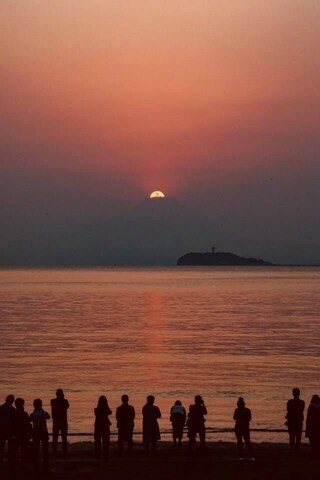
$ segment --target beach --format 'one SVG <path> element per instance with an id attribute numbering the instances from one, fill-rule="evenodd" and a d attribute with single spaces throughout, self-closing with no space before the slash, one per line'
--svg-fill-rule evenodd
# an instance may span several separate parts
<path id="1" fill-rule="evenodd" d="M 235 443 L 227 442 L 210 442 L 205 452 L 196 451 L 189 453 L 185 442 L 181 448 L 173 448 L 169 442 L 160 442 L 156 457 L 146 457 L 141 443 L 135 445 L 132 457 L 118 457 L 115 443 L 111 443 L 111 450 L 108 462 L 98 461 L 94 458 L 92 442 L 71 443 L 67 459 L 63 459 L 62 455 L 50 460 L 50 473 L 34 475 L 31 464 L 21 472 L 19 461 L 13 474 L 7 464 L 0 465 L 1 478 L 5 480 L 18 479 L 31 479 L 44 476 L 59 480 L 73 480 L 77 479 L 96 480 L 104 478 L 117 479 L 137 479 L 168 480 L 179 479 L 190 480 L 194 478 L 201 480 L 212 478 L 228 480 L 234 479 L 241 480 L 258 480 L 303 478 L 308 480 L 319 479 L 320 460 L 314 458 L 309 446 L 305 443 L 299 452 L 291 453 L 287 444 L 261 443 L 254 445 L 255 461 L 244 460 L 240 461 L 237 457 Z"/>

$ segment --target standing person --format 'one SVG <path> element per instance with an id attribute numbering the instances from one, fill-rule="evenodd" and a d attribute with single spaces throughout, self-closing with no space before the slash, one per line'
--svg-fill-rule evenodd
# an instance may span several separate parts
<path id="1" fill-rule="evenodd" d="M 313 395 L 310 404 L 308 408 L 306 423 L 306 437 L 309 438 L 310 444 L 314 452 L 315 453 L 320 454 L 320 397 L 317 395 Z"/>
<path id="2" fill-rule="evenodd" d="M 33 403 L 34 411 L 30 415 L 30 419 L 33 425 L 33 436 L 34 458 L 34 464 L 36 471 L 38 470 L 39 456 L 40 443 L 42 447 L 42 453 L 45 471 L 49 471 L 49 454 L 48 450 L 49 444 L 49 438 L 47 424 L 47 420 L 50 419 L 50 415 L 42 408 L 42 399 L 35 399 Z"/>
<path id="3" fill-rule="evenodd" d="M 183 430 L 186 420 L 186 411 L 182 404 L 180 400 L 176 400 L 174 405 L 170 411 L 170 420 L 172 424 L 173 447 L 175 447 L 178 438 L 178 445 L 181 446 L 181 441 L 183 437 Z"/>
<path id="4" fill-rule="evenodd" d="M 190 405 L 189 410 L 187 423 L 188 427 L 189 447 L 191 449 L 193 449 L 196 443 L 196 437 L 199 433 L 200 443 L 200 448 L 203 449 L 206 447 L 205 434 L 205 420 L 204 416 L 208 414 L 204 402 L 200 395 L 196 395 L 194 399 L 195 403 Z"/>
<path id="5" fill-rule="evenodd" d="M 15 455 L 20 448 L 21 454 L 21 467 L 23 468 L 29 457 L 30 451 L 30 441 L 32 437 L 32 428 L 29 415 L 24 409 L 24 399 L 18 397 L 15 401 L 16 412 L 14 420 L 15 447 Z"/>
<path id="6" fill-rule="evenodd" d="M 69 403 L 67 399 L 65 399 L 63 390 L 59 388 L 56 392 L 56 398 L 51 400 L 51 410 L 53 426 L 52 427 L 53 438 L 52 443 L 52 447 L 53 453 L 57 453 L 58 441 L 59 433 L 61 433 L 62 445 L 64 456 L 67 452 L 67 438 L 68 430 L 67 411 L 69 408 Z"/>
<path id="7" fill-rule="evenodd" d="M 13 461 L 14 449 L 13 441 L 14 419 L 16 411 L 13 406 L 14 400 L 14 396 L 9 394 L 6 398 L 5 403 L 0 406 L 0 463 L 4 462 L 3 461 L 4 451 L 6 443 L 8 441 L 8 459 L 10 463 Z"/>
<path id="8" fill-rule="evenodd" d="M 118 432 L 118 451 L 120 455 L 123 453 L 123 446 L 124 442 L 128 442 L 128 454 L 131 455 L 133 446 L 133 435 L 135 414 L 135 410 L 133 406 L 129 405 L 129 399 L 128 395 L 124 394 L 121 398 L 122 404 L 117 408 L 116 412 L 116 416 Z"/>
<path id="9" fill-rule="evenodd" d="M 300 392 L 299 388 L 293 388 L 292 393 L 294 397 L 287 402 L 287 413 L 285 418 L 287 419 L 286 424 L 288 427 L 290 447 L 293 451 L 293 449 L 299 450 L 301 445 L 301 439 L 303 427 L 304 414 L 305 402 L 299 398 L 300 396 Z"/>
<path id="10" fill-rule="evenodd" d="M 95 418 L 94 431 L 95 447 L 95 455 L 98 460 L 101 456 L 101 442 L 102 444 L 102 448 L 103 456 L 104 460 L 107 460 L 109 455 L 110 441 L 110 429 L 111 423 L 108 417 L 112 414 L 112 412 L 108 404 L 107 398 L 103 395 L 98 398 L 97 406 L 94 410 Z"/>
<path id="11" fill-rule="evenodd" d="M 154 405 L 155 398 L 152 394 L 147 397 L 147 402 L 144 406 L 142 410 L 143 420 L 143 440 L 145 451 L 149 453 L 150 446 L 153 453 L 155 454 L 156 451 L 157 441 L 160 440 L 160 431 L 157 419 L 161 418 L 161 413 L 159 407 Z"/>
<path id="12" fill-rule="evenodd" d="M 252 447 L 250 439 L 250 427 L 249 425 L 252 418 L 250 408 L 245 407 L 245 403 L 243 397 L 239 397 L 237 404 L 237 407 L 234 412 L 233 418 L 235 421 L 235 433 L 237 440 L 238 453 L 240 460 L 243 460 L 243 452 L 242 437 L 244 440 L 251 460 L 255 460 L 253 454 Z"/>

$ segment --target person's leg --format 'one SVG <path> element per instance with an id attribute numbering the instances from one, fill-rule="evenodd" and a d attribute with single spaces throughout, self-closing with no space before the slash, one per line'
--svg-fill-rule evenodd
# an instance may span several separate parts
<path id="1" fill-rule="evenodd" d="M 95 454 L 96 458 L 100 458 L 101 452 L 101 437 L 100 433 L 95 433 L 94 436 L 94 446 Z"/>
<path id="2" fill-rule="evenodd" d="M 153 455 L 156 455 L 157 441 L 155 440 L 156 441 L 152 441 L 151 446 L 151 450 Z"/>
<path id="3" fill-rule="evenodd" d="M 0 432 L 0 462 L 3 462 L 4 456 L 4 452 L 6 441 L 6 434 L 4 432 Z"/>
<path id="4" fill-rule="evenodd" d="M 40 438 L 38 434 L 36 435 L 34 435 L 32 443 L 32 454 L 34 467 L 35 471 L 38 471 L 39 463 L 39 454 L 40 442 Z"/>
<path id="5" fill-rule="evenodd" d="M 175 434 L 173 434 L 173 446 L 177 446 L 176 445 L 177 438 Z"/>
<path id="6" fill-rule="evenodd" d="M 203 425 L 199 430 L 200 446 L 202 449 L 206 447 L 206 437 L 205 426 Z"/>
<path id="7" fill-rule="evenodd" d="M 243 435 L 243 436 L 249 456 L 250 457 L 252 458 L 253 456 L 253 451 L 250 436 L 250 430 Z"/>
<path id="8" fill-rule="evenodd" d="M 302 429 L 303 428 L 298 427 L 296 430 L 295 440 L 296 448 L 299 450 L 301 446 Z"/>
<path id="9" fill-rule="evenodd" d="M 133 438 L 131 435 L 128 439 L 128 455 L 132 455 L 133 447 Z"/>
<path id="10" fill-rule="evenodd" d="M 49 436 L 46 432 L 42 434 L 41 443 L 42 441 L 42 453 L 44 465 L 44 471 L 48 471 L 49 469 Z"/>
<path id="11" fill-rule="evenodd" d="M 56 453 L 57 451 L 58 445 L 59 429 L 59 425 L 57 421 L 53 421 L 52 432 L 52 449 L 53 453 Z"/>
<path id="12" fill-rule="evenodd" d="M 243 451 L 242 438 L 242 434 L 239 432 L 235 432 L 236 437 L 237 441 L 237 449 L 239 458 L 243 458 Z"/>
<path id="13" fill-rule="evenodd" d="M 196 444 L 196 437 L 197 433 L 193 427 L 191 426 L 189 426 L 188 431 L 189 442 L 188 443 L 188 448 L 189 450 L 193 450 L 195 448 Z"/>
<path id="14" fill-rule="evenodd" d="M 63 454 L 66 455 L 67 453 L 67 448 L 68 444 L 67 443 L 68 427 L 68 423 L 66 422 L 64 422 L 61 426 L 61 432 L 62 444 Z"/>
<path id="15" fill-rule="evenodd" d="M 122 455 L 123 453 L 123 443 L 124 443 L 120 434 L 118 436 L 118 451 L 119 455 Z"/>
<path id="16" fill-rule="evenodd" d="M 102 442 L 103 456 L 104 460 L 107 460 L 109 457 L 110 439 L 110 434 L 108 433 L 104 433 L 102 437 Z"/>
<path id="17" fill-rule="evenodd" d="M 295 432 L 293 428 L 291 428 L 287 431 L 289 431 L 289 439 L 290 449 L 294 449 L 295 447 Z"/>
<path id="18" fill-rule="evenodd" d="M 144 441 L 144 448 L 147 454 L 149 452 L 150 446 L 150 442 L 146 441 Z"/>
<path id="19" fill-rule="evenodd" d="M 10 436 L 7 438 L 8 446 L 8 461 L 11 466 L 13 466 L 15 461 L 15 455 L 16 447 L 17 447 L 15 439 Z"/>
<path id="20" fill-rule="evenodd" d="M 23 465 L 27 464 L 29 457 L 29 440 L 26 438 L 25 438 L 21 440 L 21 457 L 22 465 Z"/>

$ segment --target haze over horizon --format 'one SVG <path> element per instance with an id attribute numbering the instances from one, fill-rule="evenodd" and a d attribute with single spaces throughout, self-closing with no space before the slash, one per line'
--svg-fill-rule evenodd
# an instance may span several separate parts
<path id="1" fill-rule="evenodd" d="M 209 250 L 212 245 L 243 255 L 258 256 L 275 263 L 320 264 L 320 172 L 319 149 L 320 105 L 319 84 L 320 4 L 310 0 L 270 0 L 266 2 L 247 0 L 216 1 L 180 0 L 163 1 L 133 0 L 57 0 L 53 2 L 3 0 L 0 5 L 1 69 L 0 164 L 0 265 L 96 264 L 103 258 L 103 263 L 144 264 L 171 263 L 179 256 L 191 250 Z M 161 190 L 176 203 L 166 214 L 140 214 L 141 203 L 154 190 Z"/>

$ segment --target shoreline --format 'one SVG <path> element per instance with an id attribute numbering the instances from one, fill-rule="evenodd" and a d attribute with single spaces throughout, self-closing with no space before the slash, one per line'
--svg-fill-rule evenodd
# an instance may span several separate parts
<path id="1" fill-rule="evenodd" d="M 292 478 L 319 479 L 320 458 L 315 458 L 311 449 L 307 444 L 303 444 L 299 452 L 291 452 L 288 444 L 276 443 L 253 443 L 255 462 L 248 459 L 241 461 L 237 458 L 236 442 L 208 442 L 206 451 L 202 451 L 198 449 L 189 453 L 186 440 L 181 447 L 173 448 L 171 442 L 159 442 L 156 456 L 146 456 L 141 442 L 135 442 L 132 457 L 127 457 L 126 448 L 122 457 L 118 455 L 116 442 L 112 441 L 110 447 L 110 456 L 108 461 L 96 460 L 94 456 L 93 442 L 80 442 L 69 444 L 67 460 L 63 458 L 59 444 L 60 451 L 56 457 L 50 456 L 50 478 L 60 480 L 74 480 L 78 479 L 95 480 L 102 478 L 136 480 L 141 479 L 160 480 L 183 479 L 187 480 L 216 478 L 226 480 L 264 480 L 277 479 L 282 480 Z M 21 479 L 30 479 L 42 477 L 42 474 L 34 474 L 31 464 L 21 472 L 19 460 L 15 468 L 15 473 L 10 472 L 8 464 L 0 464 L 0 475 L 4 480 Z"/>

